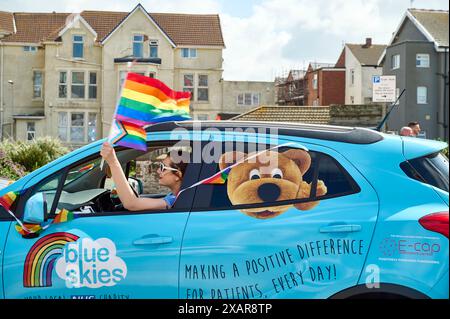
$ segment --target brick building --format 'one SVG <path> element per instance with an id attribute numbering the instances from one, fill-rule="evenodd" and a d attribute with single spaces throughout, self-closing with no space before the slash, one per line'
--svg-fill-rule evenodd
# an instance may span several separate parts
<path id="1" fill-rule="evenodd" d="M 306 90 L 307 94 L 306 96 L 305 105 L 318 106 L 326 106 L 332 104 L 344 104 L 345 100 L 345 68 L 336 66 L 336 64 L 322 63 L 310 63 L 305 76 L 306 80 Z"/>

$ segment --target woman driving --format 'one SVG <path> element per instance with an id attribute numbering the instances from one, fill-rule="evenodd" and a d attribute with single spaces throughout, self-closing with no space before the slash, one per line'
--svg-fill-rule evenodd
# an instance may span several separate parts
<path id="1" fill-rule="evenodd" d="M 110 169 L 113 180 L 116 186 L 117 194 L 125 209 L 132 211 L 168 209 L 172 207 L 180 190 L 187 163 L 180 161 L 176 163 L 172 159 L 169 154 L 160 162 L 157 172 L 159 176 L 159 185 L 170 188 L 171 192 L 163 198 L 141 198 L 136 196 L 128 182 L 117 157 L 114 149 L 108 142 L 104 142 L 100 154 L 107 163 Z"/>

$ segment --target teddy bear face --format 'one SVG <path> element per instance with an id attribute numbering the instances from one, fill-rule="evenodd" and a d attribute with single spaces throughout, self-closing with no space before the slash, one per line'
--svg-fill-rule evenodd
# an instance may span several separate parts
<path id="1" fill-rule="evenodd" d="M 230 200 L 233 205 L 252 204 L 266 203 L 287 200 L 292 200 L 298 198 L 299 188 L 303 181 L 301 168 L 305 169 L 309 168 L 310 162 L 310 158 L 308 153 L 304 151 L 298 151 L 297 155 L 297 159 L 304 159 L 304 161 L 295 161 L 289 157 L 293 153 L 281 153 L 270 151 L 260 153 L 254 158 L 255 153 L 245 154 L 234 154 L 234 161 L 245 159 L 243 162 L 233 167 L 229 173 L 227 181 L 227 192 Z M 269 207 L 241 209 L 241 211 L 249 216 L 261 219 L 273 218 L 286 211 L 291 205 Z"/>

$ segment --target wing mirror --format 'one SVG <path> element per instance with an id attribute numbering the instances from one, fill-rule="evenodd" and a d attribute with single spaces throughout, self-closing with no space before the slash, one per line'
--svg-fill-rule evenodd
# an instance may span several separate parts
<path id="1" fill-rule="evenodd" d="M 45 221 L 47 214 L 48 210 L 47 209 L 47 205 L 46 196 L 44 192 L 39 192 L 30 197 L 27 201 L 25 205 L 24 215 L 23 219 L 24 223 L 39 224 Z"/>
<path id="2" fill-rule="evenodd" d="M 128 180 L 129 183 L 131 187 L 133 187 L 137 193 L 139 195 L 143 193 L 143 182 L 139 179 L 133 177 L 129 177 Z"/>

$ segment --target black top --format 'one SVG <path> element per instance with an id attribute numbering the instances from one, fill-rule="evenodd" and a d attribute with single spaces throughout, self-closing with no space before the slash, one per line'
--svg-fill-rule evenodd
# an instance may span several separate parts
<path id="1" fill-rule="evenodd" d="M 300 124 L 273 122 L 243 121 L 183 121 L 179 122 L 167 122 L 155 124 L 147 127 L 145 132 L 155 132 L 170 131 L 180 127 L 190 131 L 195 130 L 205 130 L 209 128 L 214 128 L 224 132 L 226 128 L 230 129 L 239 128 L 245 132 L 246 129 L 254 129 L 254 133 L 269 134 L 274 133 L 269 130 L 277 129 L 277 135 L 282 135 L 324 140 L 356 144 L 371 144 L 383 140 L 383 136 L 378 132 L 370 129 L 362 128 L 322 125 Z"/>

